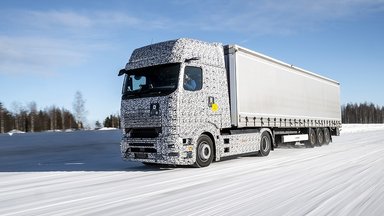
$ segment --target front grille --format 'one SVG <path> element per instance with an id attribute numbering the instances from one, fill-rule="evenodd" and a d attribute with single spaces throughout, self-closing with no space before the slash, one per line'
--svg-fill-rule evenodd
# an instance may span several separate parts
<path id="1" fill-rule="evenodd" d="M 153 148 L 142 148 L 132 147 L 134 148 L 130 148 L 130 151 L 134 153 L 157 153 L 157 150 Z"/>
<path id="2" fill-rule="evenodd" d="M 128 111 L 128 112 L 124 114 L 124 121 L 127 126 L 141 125 L 145 127 L 152 126 L 160 126 L 162 125 L 161 120 L 162 120 L 161 115 L 161 109 L 158 114 L 159 115 L 151 115 L 150 110 L 140 109 L 133 111 Z"/>
<path id="3" fill-rule="evenodd" d="M 152 147 L 155 145 L 152 143 L 130 143 L 129 145 L 133 147 Z"/>
<path id="4" fill-rule="evenodd" d="M 157 128 L 157 127 L 155 128 L 134 128 L 131 130 L 130 137 L 133 138 L 154 138 L 158 137 L 161 132 L 162 132 L 161 128 Z"/>

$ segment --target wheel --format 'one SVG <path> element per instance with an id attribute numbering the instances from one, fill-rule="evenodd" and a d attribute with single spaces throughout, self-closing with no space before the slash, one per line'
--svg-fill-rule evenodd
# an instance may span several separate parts
<path id="1" fill-rule="evenodd" d="M 260 149 L 258 153 L 259 156 L 268 156 L 270 152 L 271 148 L 271 142 L 272 144 L 271 138 L 268 132 L 266 131 L 265 131 L 261 134 L 260 143 Z"/>
<path id="2" fill-rule="evenodd" d="M 213 143 L 209 136 L 202 134 L 197 141 L 196 156 L 195 168 L 196 167 L 206 167 L 210 165 L 213 160 L 214 153 L 213 148 Z"/>
<path id="3" fill-rule="evenodd" d="M 308 140 L 304 142 L 305 146 L 308 148 L 313 148 L 315 145 L 317 140 L 316 135 L 316 133 L 314 129 L 310 128 L 309 127 L 308 134 Z"/>
<path id="4" fill-rule="evenodd" d="M 324 144 L 328 145 L 331 141 L 331 137 L 330 132 L 328 128 L 324 128 L 323 130 L 324 136 Z"/>
<path id="5" fill-rule="evenodd" d="M 317 144 L 318 146 L 322 146 L 324 143 L 324 133 L 322 128 L 317 128 L 316 130 Z"/>

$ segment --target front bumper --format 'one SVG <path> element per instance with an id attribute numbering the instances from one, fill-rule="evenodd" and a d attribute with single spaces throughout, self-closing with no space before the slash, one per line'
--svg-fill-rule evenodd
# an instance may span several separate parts
<path id="1" fill-rule="evenodd" d="M 171 136 L 154 138 L 135 138 L 123 137 L 121 144 L 121 153 L 124 160 L 144 162 L 153 163 L 163 164 L 180 165 L 191 165 L 195 163 L 195 157 L 193 147 L 189 139 L 183 139 L 176 135 Z"/>

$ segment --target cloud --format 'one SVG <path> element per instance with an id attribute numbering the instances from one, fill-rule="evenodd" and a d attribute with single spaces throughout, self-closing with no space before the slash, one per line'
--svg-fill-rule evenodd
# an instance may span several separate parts
<path id="1" fill-rule="evenodd" d="M 140 21 L 134 18 L 122 14 L 101 12 L 79 13 L 72 11 L 52 11 L 15 11 L 4 13 L 0 19 L 4 21 L 4 26 L 6 30 L 1 29 L 0 40 L 0 74 L 15 75 L 33 74 L 40 76 L 50 76 L 56 74 L 61 69 L 70 66 L 78 65 L 84 63 L 96 51 L 108 50 L 109 46 L 105 39 L 105 35 L 110 34 L 110 31 L 104 31 L 117 26 L 130 26 L 139 25 Z"/>
<path id="2" fill-rule="evenodd" d="M 332 20 L 352 19 L 355 17 L 370 13 L 384 12 L 384 0 L 321 0 L 317 1 L 297 0 L 229 0 L 224 3 L 218 0 L 209 1 L 199 4 L 190 0 L 172 1 L 165 3 L 159 2 L 157 7 L 147 7 L 141 12 L 118 9 L 114 10 L 105 10 L 101 9 L 95 10 L 49 10 L 45 11 L 29 10 L 16 10 L 8 13 L 8 20 L 15 26 L 26 28 L 33 32 L 45 31 L 52 34 L 58 29 L 72 35 L 90 34 L 89 32 L 102 34 L 104 29 L 130 28 L 143 31 L 160 30 L 172 30 L 177 29 L 184 30 L 225 31 L 252 32 L 260 34 L 272 34 L 288 32 L 294 32 L 303 28 Z M 158 10 L 158 6 L 164 6 L 163 10 Z"/>
<path id="3" fill-rule="evenodd" d="M 145 28 L 164 28 L 164 23 L 169 21 L 159 17 L 153 19 L 135 16 L 130 15 L 124 12 L 114 11 L 105 11 L 101 10 L 91 11 L 84 11 L 80 12 L 64 10 L 51 10 L 49 11 L 19 11 L 17 16 L 14 20 L 19 23 L 23 22 L 25 26 L 38 30 L 56 29 L 60 28 L 69 32 L 85 32 L 90 30 L 95 31 L 99 29 L 119 27 L 127 27 L 144 29 Z"/>
<path id="4" fill-rule="evenodd" d="M 74 28 L 86 28 L 91 27 L 93 22 L 91 18 L 75 12 L 71 11 L 62 11 L 53 10 L 49 11 L 28 11 L 22 12 L 20 18 L 26 20 L 30 20 L 27 23 L 33 26 L 43 28 L 61 27 Z"/>
<path id="5" fill-rule="evenodd" d="M 36 37 L 14 37 L 0 36 L 0 74 L 11 74 L 15 75 L 20 74 L 53 75 L 60 66 L 68 66 L 78 64 L 85 60 L 86 56 L 83 51 L 85 47 L 83 45 L 72 43 L 66 40 Z"/>
<path id="6" fill-rule="evenodd" d="M 378 13 L 384 11 L 384 0 L 341 0 L 337 1 L 331 0 L 312 1 L 302 0 L 276 0 L 272 1 L 264 0 L 259 1 L 245 0 L 241 1 L 237 0 L 228 0 L 225 5 L 217 1 L 211 2 L 212 6 L 206 9 L 204 16 L 203 14 L 204 19 L 199 20 L 200 26 L 203 30 L 216 31 L 233 31 L 245 33 L 250 33 L 263 35 L 289 34 L 310 29 L 315 29 L 328 21 L 341 20 L 347 20 L 356 19 L 362 16 L 373 13 Z"/>
<path id="7" fill-rule="evenodd" d="M 149 30 L 166 28 L 170 25 L 167 20 L 162 18 L 156 19 L 148 19 L 132 16 L 126 13 L 115 11 L 88 11 L 50 10 L 46 11 L 24 10 L 13 10 L 0 14 L 0 20 L 3 20 L 4 28 L 0 33 L 0 74 L 17 75 L 29 74 L 42 75 L 53 75 L 60 69 L 64 67 L 82 64 L 97 51 L 99 52 L 109 50 L 114 46 L 110 39 L 115 35 L 126 33 L 126 29 L 134 29 Z"/>
<path id="8" fill-rule="evenodd" d="M 0 11 L 0 20 L 2 24 L 0 39 L 0 74 L 15 74 L 31 73 L 42 74 L 51 74 L 59 68 L 64 66 L 82 64 L 96 51 L 103 51 L 116 45 L 112 38 L 118 38 L 124 35 L 129 35 L 133 32 L 149 33 L 195 32 L 204 34 L 204 32 L 234 32 L 246 35 L 284 35 L 321 28 L 329 21 L 358 19 L 368 14 L 384 12 L 384 0 L 324 0 L 318 1 L 296 0 L 261 0 L 257 1 L 249 0 L 228 0 L 225 4 L 217 0 L 208 1 L 203 4 L 197 4 L 192 0 L 172 1 L 159 12 L 157 6 L 142 13 L 117 10 L 34 10 L 26 10 Z M 174 16 L 175 9 L 179 10 L 178 16 Z"/>

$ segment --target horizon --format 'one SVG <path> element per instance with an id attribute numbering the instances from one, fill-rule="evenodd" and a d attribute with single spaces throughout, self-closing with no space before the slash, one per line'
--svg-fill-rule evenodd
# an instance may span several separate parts
<path id="1" fill-rule="evenodd" d="M 195 4 L 191 0 L 162 2 L 144 1 L 139 2 L 116 0 L 106 2 L 102 1 L 32 1 L 21 0 L 17 1 L 1 1 L 0 20 L 3 24 L 0 29 L 0 101 L 9 111 L 14 101 L 24 106 L 31 102 L 36 102 L 39 110 L 51 106 L 63 107 L 71 111 L 76 91 L 83 93 L 89 124 L 93 126 L 95 121 L 101 122 L 109 115 L 119 113 L 120 106 L 122 78 L 117 76 L 118 71 L 124 67 L 134 49 L 150 44 L 182 37 L 193 38 L 209 42 L 218 42 L 224 44 L 236 44 L 337 81 L 341 84 L 341 104 L 370 102 L 380 106 L 384 105 L 383 89 L 384 47 L 382 40 L 384 36 L 384 1 L 352 1 L 334 2 L 330 1 L 310 2 L 300 0 L 278 1 L 229 1 L 224 4 L 218 1 Z"/>

